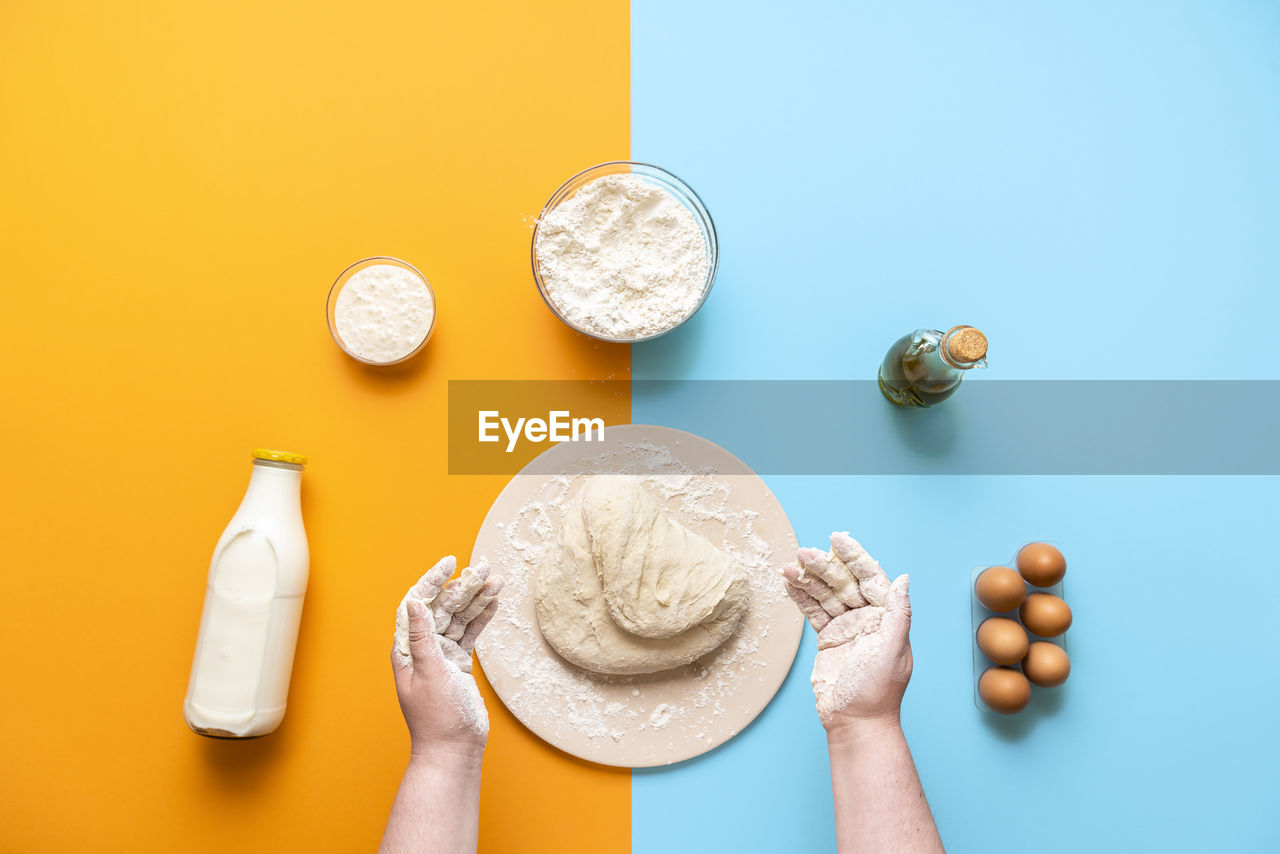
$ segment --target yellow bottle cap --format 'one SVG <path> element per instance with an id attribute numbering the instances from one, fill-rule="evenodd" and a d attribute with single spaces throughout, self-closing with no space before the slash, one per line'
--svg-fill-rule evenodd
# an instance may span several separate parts
<path id="1" fill-rule="evenodd" d="M 299 465 L 307 465 L 308 458 L 304 455 L 291 452 L 261 448 L 251 450 L 251 455 L 255 459 L 276 461 Z"/>

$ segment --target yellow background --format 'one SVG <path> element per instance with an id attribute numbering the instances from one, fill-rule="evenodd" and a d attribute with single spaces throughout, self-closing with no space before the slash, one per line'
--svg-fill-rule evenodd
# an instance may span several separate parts
<path id="1" fill-rule="evenodd" d="M 0 235 L 4 289 L 3 548 L 0 832 L 5 850 L 95 851 L 370 850 L 376 845 L 408 750 L 387 661 L 395 606 L 406 587 L 443 552 L 467 556 L 480 521 L 505 477 L 446 477 L 446 379 L 626 377 L 627 348 L 595 344 L 564 329 L 541 304 L 527 266 L 531 223 L 551 190 L 580 167 L 628 155 L 628 5 L 583 0 L 534 3 L 7 3 L 0 12 Z M 275 735 L 243 743 L 204 740 L 184 728 L 181 711 L 211 548 L 246 487 L 251 447 L 274 446 L 311 455 L 302 495 L 313 560 L 288 715 Z M 580 763 L 536 741 L 485 691 L 494 727 L 485 766 L 481 849 L 488 851 L 626 850 L 629 837 L 629 775 Z M 439 324 L 425 352 L 406 368 L 375 371 L 350 362 L 330 341 L 323 314 L 327 286 L 351 261 L 380 253 L 404 258 L 425 272 L 438 294 Z M 625 401 L 612 400 L 615 421 L 626 421 Z"/>

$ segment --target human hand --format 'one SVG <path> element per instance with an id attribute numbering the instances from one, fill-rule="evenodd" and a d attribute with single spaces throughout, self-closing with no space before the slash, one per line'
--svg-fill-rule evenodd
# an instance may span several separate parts
<path id="1" fill-rule="evenodd" d="M 811 678 L 820 720 L 830 735 L 858 721 L 878 719 L 898 720 L 901 702 L 912 671 L 912 655 L 909 640 L 910 619 L 909 577 L 903 574 L 891 583 L 882 569 L 848 533 L 832 533 L 830 553 L 804 547 L 797 551 L 798 562 L 782 569 L 786 590 L 818 634 L 818 649 Z"/>
<path id="2" fill-rule="evenodd" d="M 459 578 L 449 581 L 457 562 L 453 556 L 444 557 L 409 590 L 398 608 L 396 640 L 391 655 L 399 703 L 411 734 L 412 754 L 417 757 L 441 749 L 478 755 L 488 739 L 488 716 L 471 672 L 475 640 L 496 611 L 501 579 L 490 578 L 490 567 L 482 560 L 474 567 L 465 568 Z"/>

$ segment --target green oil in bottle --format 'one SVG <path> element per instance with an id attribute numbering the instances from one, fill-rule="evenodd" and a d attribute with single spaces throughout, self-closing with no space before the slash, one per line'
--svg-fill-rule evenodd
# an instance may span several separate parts
<path id="1" fill-rule="evenodd" d="M 956 391 L 968 370 L 986 366 L 987 340 L 982 332 L 972 326 L 956 326 L 944 333 L 938 330 L 920 329 L 901 338 L 890 347 L 879 370 L 879 386 L 886 398 L 897 405 L 911 407 L 928 407 L 943 402 Z"/>

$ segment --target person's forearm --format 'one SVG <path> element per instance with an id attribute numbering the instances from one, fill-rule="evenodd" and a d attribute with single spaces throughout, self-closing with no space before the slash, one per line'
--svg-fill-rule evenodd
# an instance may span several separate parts
<path id="1" fill-rule="evenodd" d="M 849 724 L 828 734 L 836 820 L 838 854 L 860 854 L 864 852 L 894 852 L 898 854 L 936 854 L 944 850 L 901 727 L 896 720 L 876 719 Z"/>
<path id="2" fill-rule="evenodd" d="M 412 756 L 401 782 L 379 851 L 383 854 L 425 854 L 460 854 L 477 849 L 482 750 L 475 753 L 435 751 L 429 754 Z"/>

